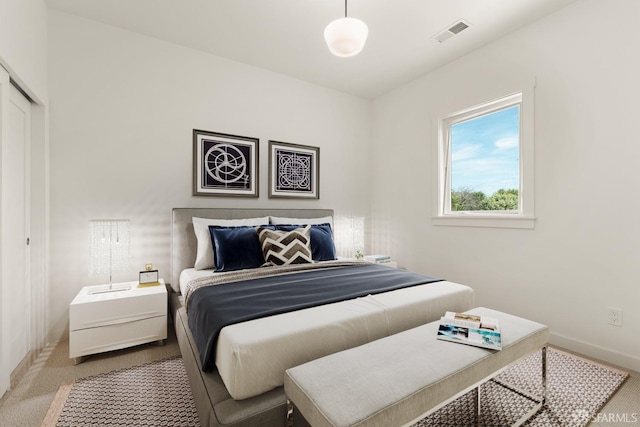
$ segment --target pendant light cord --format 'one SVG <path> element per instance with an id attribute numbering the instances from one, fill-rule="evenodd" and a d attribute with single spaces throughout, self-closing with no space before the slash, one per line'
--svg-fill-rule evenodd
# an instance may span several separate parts
<path id="1" fill-rule="evenodd" d="M 345 0 L 345 19 L 347 16 L 347 0 Z"/>

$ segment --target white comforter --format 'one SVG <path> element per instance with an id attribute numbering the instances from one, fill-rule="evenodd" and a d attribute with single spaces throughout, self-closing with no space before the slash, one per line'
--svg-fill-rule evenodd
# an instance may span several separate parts
<path id="1" fill-rule="evenodd" d="M 237 400 L 252 397 L 283 385 L 285 370 L 326 355 L 350 348 L 439 319 L 447 311 L 464 311 L 473 307 L 474 297 L 472 288 L 452 282 L 442 281 L 393 291 L 254 320 L 233 325 L 223 328 L 218 339 L 216 351 L 216 367 L 231 396 Z"/>

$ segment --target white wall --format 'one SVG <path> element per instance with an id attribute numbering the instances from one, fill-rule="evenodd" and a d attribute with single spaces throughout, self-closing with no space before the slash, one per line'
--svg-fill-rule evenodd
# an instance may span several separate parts
<path id="1" fill-rule="evenodd" d="M 216 207 L 335 208 L 338 215 L 367 216 L 370 209 L 368 186 L 370 163 L 370 102 L 270 72 L 55 11 L 49 11 L 49 66 L 51 106 L 51 309 L 54 331 L 59 333 L 66 327 L 69 303 L 81 287 L 106 281 L 88 276 L 88 220 L 99 218 L 127 218 L 131 219 L 132 267 L 128 274 L 114 275 L 114 280 L 134 280 L 145 263 L 152 262 L 166 279 L 170 272 L 170 222 L 172 207 Z M 260 199 L 192 197 L 192 132 L 194 128 L 260 138 Z M 320 201 L 267 199 L 268 139 L 320 147 Z"/>
<path id="2" fill-rule="evenodd" d="M 583 0 L 373 101 L 373 166 L 382 173 L 373 173 L 374 251 L 390 252 L 403 266 L 475 287 L 478 305 L 488 306 L 540 321 L 551 326 L 552 342 L 635 369 L 640 369 L 640 342 L 637 338 L 640 327 L 640 263 L 638 257 L 640 199 L 636 188 L 640 178 L 640 153 L 637 96 L 640 92 L 640 30 L 635 22 L 640 13 L 640 3 L 636 0 L 599 1 Z M 535 201 L 537 222 L 534 230 L 499 229 L 435 226 L 431 225 L 433 174 L 431 156 L 435 155 L 432 132 L 436 112 L 453 97 L 460 99 L 467 93 L 472 95 L 482 87 L 494 88 L 504 80 L 516 76 L 537 76 L 535 119 Z M 623 309 L 623 328 L 607 325 L 606 307 L 617 307 Z"/>
<path id="3" fill-rule="evenodd" d="M 47 7 L 43 0 L 0 0 L 0 64 L 8 70 L 10 74 L 31 97 L 43 103 L 47 102 L 47 57 L 46 53 L 47 45 Z"/>

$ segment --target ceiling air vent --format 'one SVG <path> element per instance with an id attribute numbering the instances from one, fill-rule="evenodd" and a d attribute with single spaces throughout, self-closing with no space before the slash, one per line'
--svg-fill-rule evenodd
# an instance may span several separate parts
<path id="1" fill-rule="evenodd" d="M 433 36 L 434 39 L 441 43 L 456 35 L 470 27 L 469 23 L 461 19 L 450 26 L 446 29 Z"/>

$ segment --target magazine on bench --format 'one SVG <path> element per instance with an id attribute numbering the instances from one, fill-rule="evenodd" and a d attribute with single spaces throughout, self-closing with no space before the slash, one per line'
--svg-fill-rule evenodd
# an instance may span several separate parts
<path id="1" fill-rule="evenodd" d="M 451 312 L 447 312 L 440 320 L 439 329 L 437 335 L 438 339 L 490 349 L 501 350 L 502 347 L 500 325 L 497 319 L 481 316 Z"/>

